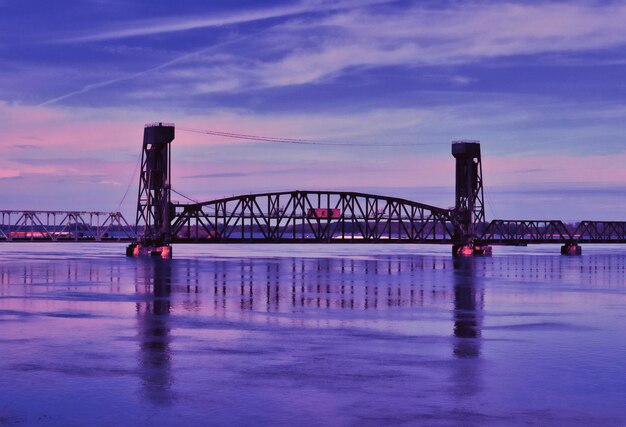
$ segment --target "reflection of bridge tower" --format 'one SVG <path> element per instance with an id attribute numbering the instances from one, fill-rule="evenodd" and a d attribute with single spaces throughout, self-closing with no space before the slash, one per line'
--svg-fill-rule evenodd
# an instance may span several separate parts
<path id="1" fill-rule="evenodd" d="M 476 260 L 468 256 L 454 259 L 453 283 L 454 287 L 453 318 L 454 322 L 453 331 L 453 357 L 457 360 L 452 364 L 451 377 L 452 393 L 461 399 L 458 403 L 463 404 L 467 398 L 474 395 L 480 391 L 483 377 L 481 364 L 475 361 L 481 357 L 481 346 L 482 340 L 481 335 L 484 299 L 484 293 L 481 281 L 477 280 L 475 274 Z"/>
<path id="2" fill-rule="evenodd" d="M 139 372 L 144 393 L 147 399 L 158 405 L 168 404 L 172 400 L 171 383 L 172 385 L 170 346 L 170 330 L 168 319 L 170 313 L 171 279 L 171 264 L 156 259 L 154 262 L 146 262 L 144 271 L 144 288 L 138 288 L 138 292 L 144 292 L 145 300 L 136 304 L 138 332 L 140 345 L 140 353 L 138 358 L 140 363 Z"/>
<path id="3" fill-rule="evenodd" d="M 170 198 L 171 144 L 175 135 L 175 129 L 173 124 L 156 123 L 147 125 L 144 129 L 144 133 L 141 168 L 137 205 L 136 228 L 141 223 L 146 224 L 139 244 L 134 244 L 129 247 L 129 255 L 135 252 L 157 253 L 167 257 L 171 256 L 171 249 L 169 245 L 171 241 L 170 224 L 172 210 Z"/>
<path id="4" fill-rule="evenodd" d="M 476 225 L 485 222 L 480 143 L 473 141 L 454 141 L 452 145 L 452 154 L 456 160 L 455 210 L 456 214 L 455 229 L 455 244 L 453 248 L 453 254 L 461 255 L 480 254 L 490 253 L 490 249 L 475 246 L 474 242 L 477 236 Z"/>
<path id="5" fill-rule="evenodd" d="M 472 259 L 455 259 L 454 266 L 454 335 L 457 339 L 454 348 L 454 356 L 461 358 L 467 358 L 478 357 L 480 353 L 481 322 L 483 303 L 483 297 L 482 290 L 477 288 L 474 276 L 474 264 Z"/>

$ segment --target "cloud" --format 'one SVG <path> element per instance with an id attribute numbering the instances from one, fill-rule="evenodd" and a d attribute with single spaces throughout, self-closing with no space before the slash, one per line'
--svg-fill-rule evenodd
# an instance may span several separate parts
<path id="1" fill-rule="evenodd" d="M 40 146 L 32 144 L 31 144 L 15 144 L 10 147 L 27 150 L 36 149 Z"/>
<path id="2" fill-rule="evenodd" d="M 358 74 L 358 70 L 385 67 L 413 68 L 464 64 L 512 56 L 581 52 L 618 47 L 626 44 L 626 4 L 595 5 L 591 3 L 547 2 L 525 3 L 499 2 L 456 3 L 446 8 L 432 8 L 420 3 L 409 5 L 386 5 L 384 1 L 359 2 L 347 1 L 336 3 L 319 1 L 300 3 L 296 5 L 245 11 L 216 17 L 181 17 L 155 21 L 126 23 L 124 28 L 96 32 L 70 40 L 85 42 L 115 39 L 242 23 L 271 18 L 278 18 L 255 29 L 228 36 L 221 42 L 203 46 L 199 37 L 196 48 L 141 70 L 84 85 L 80 88 L 52 98 L 41 104 L 48 105 L 97 90 L 131 81 L 133 85 L 127 92 L 127 98 L 136 102 L 158 98 L 164 93 L 176 93 L 179 97 L 226 93 L 248 93 L 253 90 L 312 84 L 329 81 L 345 74 Z M 457 88 L 474 82 L 470 77 L 452 76 L 449 83 Z"/>
<path id="3" fill-rule="evenodd" d="M 242 90 L 314 83 L 348 72 L 355 67 L 405 66 L 410 67 L 459 64 L 494 58 L 560 52 L 581 52 L 597 49 L 605 49 L 626 44 L 626 5 L 591 6 L 587 4 L 555 3 L 513 4 L 514 3 L 470 3 L 448 9 L 430 9 L 419 5 L 406 8 L 369 9 L 365 8 L 291 20 L 276 26 L 253 42 L 257 52 L 272 51 L 275 55 L 270 59 L 248 57 L 246 61 L 232 54 L 218 61 L 213 58 L 196 57 L 193 64 L 179 64 L 181 69 L 188 65 L 186 78 L 198 82 L 191 87 L 201 88 L 203 77 L 210 79 L 210 86 L 215 92 L 236 90 L 236 81 Z M 460 77 L 455 83 L 468 84 L 467 78 Z"/>
<path id="4" fill-rule="evenodd" d="M 86 35 L 59 40 L 63 42 L 85 42 L 111 40 L 192 30 L 238 24 L 243 24 L 251 22 L 276 18 L 282 18 L 307 13 L 335 11 L 347 8 L 361 7 L 378 3 L 384 3 L 389 1 L 377 0 L 341 1 L 336 2 L 324 1 L 310 1 L 288 6 L 276 7 L 244 11 L 235 14 L 211 15 L 202 17 L 192 16 L 152 20 L 129 23 L 120 28 L 95 32 Z"/>
<path id="5" fill-rule="evenodd" d="M 626 161 L 626 153 L 621 154 L 576 156 L 565 154 L 554 154 L 549 156 L 529 155 L 521 157 L 515 156 L 498 156 L 492 157 L 487 154 L 484 164 L 485 182 L 495 186 L 502 185 L 536 185 L 548 188 L 556 183 L 570 183 L 579 187 L 586 186 L 614 186 L 626 182 L 626 171 L 622 166 Z"/>
<path id="6" fill-rule="evenodd" d="M 184 179 L 196 179 L 217 178 L 226 178 L 241 177 L 248 176 L 252 175 L 248 173 L 236 172 L 223 172 L 219 173 L 213 173 L 194 175 L 188 175 L 181 177 Z"/>
<path id="7" fill-rule="evenodd" d="M 299 168 L 285 168 L 265 169 L 253 171 L 241 172 L 226 172 L 206 173 L 194 175 L 190 175 L 180 176 L 184 179 L 202 179 L 225 178 L 236 178 L 256 176 L 281 175 L 284 174 L 293 174 L 303 170 L 302 166 Z M 253 166 L 259 167 L 258 164 Z"/>
<path id="8" fill-rule="evenodd" d="M 11 169 L 0 169 L 0 179 L 4 180 L 5 179 L 12 179 L 19 178 L 21 175 L 19 170 Z"/>
<path id="9" fill-rule="evenodd" d="M 179 62 L 186 60 L 203 52 L 205 52 L 216 47 L 217 46 L 212 46 L 209 48 L 192 52 L 182 55 L 153 67 L 141 71 L 128 74 L 119 77 L 98 82 L 86 85 L 79 89 L 47 100 L 39 104 L 40 106 L 44 106 L 56 103 L 63 100 L 73 97 L 77 95 L 90 92 L 96 89 L 104 88 L 113 84 L 138 78 L 170 66 Z"/>
<path id="10" fill-rule="evenodd" d="M 531 174 L 548 172 L 549 170 L 550 169 L 542 168 L 528 168 L 530 169 L 525 169 L 515 170 L 511 171 L 511 173 L 522 174 Z"/>

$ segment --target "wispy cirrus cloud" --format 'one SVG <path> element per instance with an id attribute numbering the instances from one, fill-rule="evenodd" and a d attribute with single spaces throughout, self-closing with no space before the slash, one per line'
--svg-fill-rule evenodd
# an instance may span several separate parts
<path id="1" fill-rule="evenodd" d="M 419 42 L 425 53 L 429 53 L 428 57 L 415 60 L 453 61 L 476 56 L 509 55 L 566 50 L 582 50 L 623 44 L 626 40 L 626 29 L 622 24 L 626 14 L 626 5 L 620 2 L 607 5 L 596 5 L 586 2 L 530 2 L 526 3 L 498 2 L 494 3 L 467 3 L 455 8 L 431 9 L 414 6 L 404 10 L 392 9 L 386 14 L 381 15 L 363 10 L 344 12 L 325 17 L 316 22 L 311 20 L 310 25 L 325 26 L 346 29 L 346 34 L 369 41 L 397 44 L 399 40 Z"/>
<path id="2" fill-rule="evenodd" d="M 261 60 L 239 67 L 235 58 L 229 58 L 229 76 L 240 76 L 241 82 L 248 82 L 250 86 L 267 87 L 313 83 L 357 67 L 407 66 L 411 67 L 460 64 L 494 58 L 561 52 L 583 52 L 595 49 L 606 49 L 626 44 L 626 3 L 600 7 L 587 4 L 567 3 L 549 3 L 519 4 L 499 3 L 469 3 L 452 9 L 434 10 L 415 5 L 404 9 L 390 9 L 384 12 L 365 9 L 338 12 L 327 16 L 293 20 L 279 26 L 258 41 L 264 48 L 275 50 L 277 46 L 284 45 L 284 51 L 271 60 Z M 311 40 L 311 33 L 318 34 Z"/>
<path id="3" fill-rule="evenodd" d="M 275 19 L 250 31 L 225 36 L 222 40 L 205 46 L 199 37 L 193 49 L 142 69 L 123 73 L 116 71 L 116 77 L 95 81 L 43 101 L 41 105 L 55 104 L 96 91 L 102 93 L 105 89 L 128 102 L 139 104 L 175 94 L 177 99 L 208 96 L 216 94 L 246 94 L 256 90 L 266 90 L 291 86 L 305 86 L 331 81 L 346 75 L 358 75 L 362 70 L 389 67 L 400 67 L 415 73 L 422 67 L 444 67 L 523 55 L 543 55 L 553 53 L 580 53 L 626 45 L 626 4 L 616 2 L 601 6 L 593 3 L 540 2 L 534 3 L 471 3 L 456 5 L 452 8 L 434 8 L 418 3 L 387 8 L 383 1 L 360 2 L 346 1 L 332 4 L 323 1 L 300 3 L 296 5 L 244 11 L 216 17 L 200 18 L 181 17 L 149 22 L 130 22 L 117 29 L 98 31 L 70 39 L 76 42 L 116 41 L 127 38 L 184 31 L 215 26 L 243 24 L 252 20 Z M 457 88 L 473 84 L 476 79 L 455 73 L 449 77 L 450 87 Z M 130 90 L 116 91 L 111 89 L 125 84 Z"/>
<path id="4" fill-rule="evenodd" d="M 185 31 L 238 24 L 242 24 L 276 18 L 282 18 L 309 13 L 337 11 L 349 8 L 362 7 L 374 4 L 388 3 L 392 0 L 365 0 L 357 1 L 353 0 L 333 1 L 305 1 L 292 5 L 242 11 L 237 13 L 222 14 L 217 16 L 213 14 L 206 16 L 185 16 L 147 20 L 122 24 L 118 28 L 102 30 L 75 37 L 60 39 L 59 42 L 88 42 L 123 39 L 127 38 Z"/>

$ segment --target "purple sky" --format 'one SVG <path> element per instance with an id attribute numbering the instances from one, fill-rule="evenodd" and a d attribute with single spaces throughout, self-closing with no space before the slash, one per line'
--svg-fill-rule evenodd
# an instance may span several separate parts
<path id="1" fill-rule="evenodd" d="M 565 2 L 349 1 L 232 1 L 196 2 L 91 0 L 53 2 L 0 0 L 0 150 L 0 208 L 117 210 L 137 165 L 144 123 L 158 121 L 175 122 L 177 127 L 300 138 L 368 145 L 339 147 L 287 145 L 233 140 L 179 131 L 173 147 L 173 187 L 201 201 L 226 195 L 264 191 L 302 189 L 346 189 L 396 195 L 444 207 L 453 204 L 453 159 L 450 154 L 450 140 L 477 139 L 482 141 L 488 218 L 626 219 L 626 3 L 606 1 Z M 120 210 L 133 219 L 137 182 L 135 178 Z"/>

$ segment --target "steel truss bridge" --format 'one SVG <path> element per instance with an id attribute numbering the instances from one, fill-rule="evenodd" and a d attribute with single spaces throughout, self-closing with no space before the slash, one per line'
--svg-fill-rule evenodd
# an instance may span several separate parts
<path id="1" fill-rule="evenodd" d="M 403 199 L 360 193 L 344 192 L 295 191 L 287 192 L 247 195 L 216 200 L 198 204 L 176 205 L 171 230 L 173 243 L 197 242 L 210 243 L 262 242 L 285 243 L 301 242 L 322 243 L 383 243 L 416 242 L 451 243 L 454 235 L 454 226 L 450 211 Z"/>
<path id="2" fill-rule="evenodd" d="M 110 242 L 133 241 L 138 238 L 135 227 L 130 226 L 121 213 L 117 212 L 54 211 L 28 211 L 0 210 L 0 241 L 38 241 L 59 242 L 70 241 L 74 242 L 83 241 Z"/>
<path id="3" fill-rule="evenodd" d="M 450 210 L 400 198 L 354 192 L 322 191 L 295 191 L 242 195 L 203 202 L 175 203 L 171 202 L 171 143 L 174 138 L 174 124 L 154 123 L 145 126 L 135 224 L 131 226 L 120 212 L 29 211 L 0 211 L 0 241 L 60 241 L 132 242 L 127 254 L 137 254 L 139 248 L 152 255 L 173 243 L 219 244 L 228 243 L 392 243 L 452 244 L 455 255 L 464 249 L 477 254 L 483 253 L 482 248 L 494 245 L 563 244 L 563 253 L 579 254 L 581 243 L 626 243 L 626 222 L 582 221 L 575 224 L 566 224 L 558 220 L 485 220 L 480 144 L 475 141 L 457 141 L 452 143 L 452 153 L 456 162 L 455 206 Z"/>
<path id="4" fill-rule="evenodd" d="M 610 221 L 582 221 L 573 225 L 568 225 L 558 220 L 545 221 L 529 220 L 494 220 L 485 225 L 478 240 L 485 244 L 512 245 L 520 245 L 553 243 L 570 244 L 595 243 L 626 243 L 626 222 Z"/>
<path id="5" fill-rule="evenodd" d="M 172 243 L 418 243 L 455 244 L 455 212 L 403 199 L 349 192 L 294 191 L 288 192 L 247 195 L 222 199 L 196 204 L 176 204 L 172 227 Z M 561 221 L 521 220 L 495 220 L 478 225 L 475 242 L 480 245 L 522 245 L 535 244 L 626 243 L 626 222 L 585 221 L 572 225 L 567 225 Z M 332 216 L 333 211 L 339 213 L 336 218 Z"/>
<path id="6" fill-rule="evenodd" d="M 176 204 L 173 225 L 174 235 L 171 243 L 421 243 L 454 244 L 454 225 L 449 211 L 401 199 L 360 193 L 295 191 L 270 194 L 245 195 L 196 204 Z M 134 242 L 141 234 L 118 212 L 36 211 L 18 211 L 0 210 L 0 241 L 99 242 Z M 561 221 L 521 220 L 494 220 L 479 227 L 478 244 L 521 246 L 536 244 L 626 243 L 626 222 L 585 221 L 572 225 L 567 225 Z M 343 213 L 340 218 L 312 218 L 305 213 L 311 206 L 339 206 Z M 286 207 L 282 212 L 274 210 L 283 203 Z"/>

